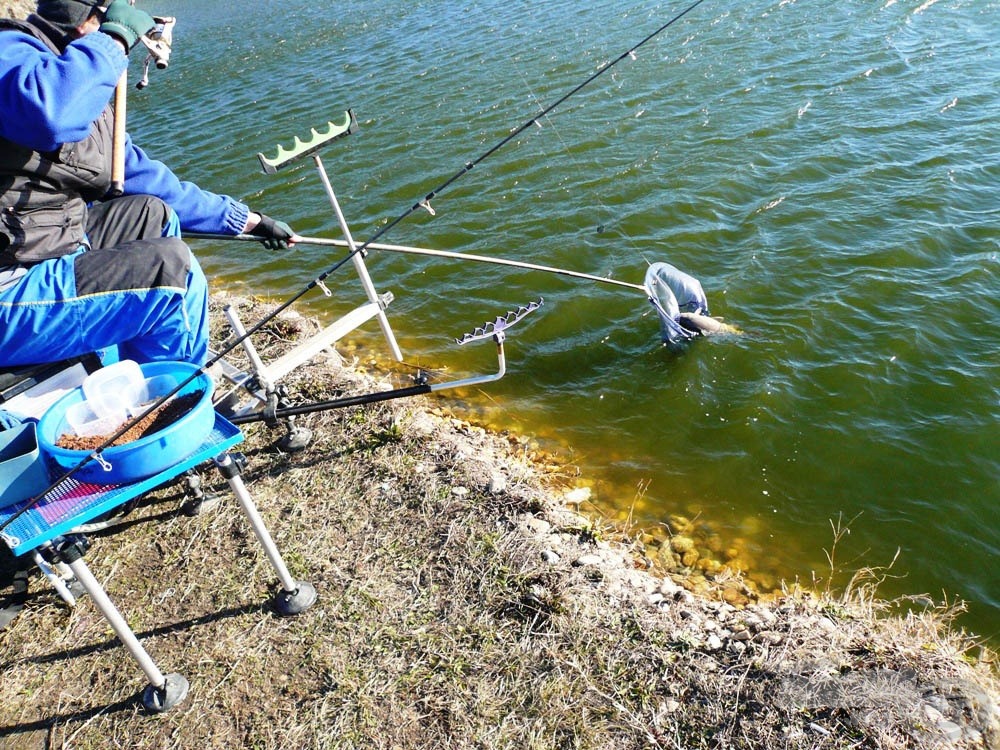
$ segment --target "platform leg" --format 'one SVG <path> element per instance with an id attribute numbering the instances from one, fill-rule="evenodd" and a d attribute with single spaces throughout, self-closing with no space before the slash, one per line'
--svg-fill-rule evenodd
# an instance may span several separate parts
<path id="1" fill-rule="evenodd" d="M 296 581 L 291 575 L 241 477 L 239 466 L 228 453 L 215 461 L 230 486 L 271 564 L 278 576 L 282 589 L 276 596 L 273 603 L 276 610 L 283 615 L 297 614 L 309 608 L 316 600 L 316 592 L 312 584 L 302 581 Z"/>
<path id="2" fill-rule="evenodd" d="M 45 560 L 38 550 L 33 550 L 33 557 L 34 562 L 55 589 L 66 604 L 71 608 L 76 605 L 76 596 L 56 569 Z"/>
<path id="3" fill-rule="evenodd" d="M 92 574 L 82 557 L 66 560 L 74 574 L 95 603 L 118 637 L 146 675 L 149 685 L 143 693 L 142 700 L 146 709 L 155 713 L 165 712 L 185 698 L 189 687 L 187 680 L 179 674 L 164 675 L 156 665 L 119 612 L 100 584 Z"/>

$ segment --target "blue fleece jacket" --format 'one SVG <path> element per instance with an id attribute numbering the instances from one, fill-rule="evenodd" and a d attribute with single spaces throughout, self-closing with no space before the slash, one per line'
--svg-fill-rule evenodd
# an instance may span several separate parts
<path id="1" fill-rule="evenodd" d="M 59 57 L 39 40 L 18 31 L 0 31 L 0 136 L 37 151 L 52 151 L 61 144 L 82 140 L 108 103 L 128 60 L 118 42 L 106 34 L 94 32 L 70 43 Z M 246 205 L 230 197 L 203 190 L 193 183 L 181 180 L 162 162 L 152 159 L 127 136 L 125 154 L 125 194 L 151 194 L 165 201 L 176 213 L 184 230 L 196 232 L 237 234 L 243 231 L 249 212 Z"/>

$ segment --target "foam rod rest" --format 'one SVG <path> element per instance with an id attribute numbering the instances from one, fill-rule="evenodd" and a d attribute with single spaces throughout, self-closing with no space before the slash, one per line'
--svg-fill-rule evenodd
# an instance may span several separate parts
<path id="1" fill-rule="evenodd" d="M 343 113 L 343 122 L 337 123 L 332 121 L 328 122 L 326 132 L 320 132 L 312 127 L 309 139 L 304 141 L 295 135 L 292 148 L 286 148 L 279 144 L 277 148 L 277 155 L 272 159 L 267 157 L 262 153 L 257 154 L 264 173 L 273 174 L 291 162 L 314 153 L 328 143 L 340 137 L 352 134 L 358 130 L 358 124 L 352 109 Z"/>

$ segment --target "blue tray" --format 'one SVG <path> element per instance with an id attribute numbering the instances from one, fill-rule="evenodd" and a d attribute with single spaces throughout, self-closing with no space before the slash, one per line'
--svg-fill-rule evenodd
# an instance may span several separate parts
<path id="1" fill-rule="evenodd" d="M 200 394 L 198 401 L 190 410 L 164 427 L 122 445 L 107 447 L 101 452 L 106 465 L 93 460 L 79 467 L 90 451 L 68 449 L 57 444 L 63 433 L 72 432 L 66 420 L 68 410 L 86 401 L 83 385 L 69 391 L 48 408 L 38 421 L 37 433 L 40 450 L 49 464 L 52 476 L 57 477 L 74 468 L 74 478 L 81 482 L 100 484 L 130 484 L 168 469 L 188 456 L 192 447 L 199 444 L 212 429 L 215 415 L 212 404 L 213 380 L 195 365 L 186 362 L 156 361 L 139 365 L 143 377 L 150 378 L 167 375 L 173 382 L 172 387 L 190 379 L 177 393 L 177 397 Z M 171 389 L 165 388 L 151 395 L 158 398 Z M 99 369 L 92 377 L 103 371 Z"/>
<path id="2" fill-rule="evenodd" d="M 179 463 L 149 478 L 133 483 L 114 485 L 83 483 L 70 477 L 51 490 L 37 503 L 0 532 L 0 536 L 16 555 L 21 555 L 63 534 L 176 477 L 188 469 L 220 455 L 243 440 L 242 432 L 224 418 L 216 414 L 213 429 L 195 452 Z M 31 497 L 0 509 L 0 526 L 30 503 Z"/>

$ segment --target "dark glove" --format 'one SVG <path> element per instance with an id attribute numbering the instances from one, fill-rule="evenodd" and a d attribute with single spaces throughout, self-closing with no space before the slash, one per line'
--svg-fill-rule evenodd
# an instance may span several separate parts
<path id="1" fill-rule="evenodd" d="M 149 14 L 129 4 L 128 0 L 114 0 L 108 7 L 100 27 L 100 31 L 115 37 L 124 43 L 129 52 L 141 38 L 155 27 L 155 21 Z"/>
<path id="2" fill-rule="evenodd" d="M 263 214 L 260 214 L 260 222 L 251 230 L 250 235 L 260 238 L 265 248 L 271 250 L 288 249 L 289 241 L 296 235 L 287 223 L 275 220 Z"/>

